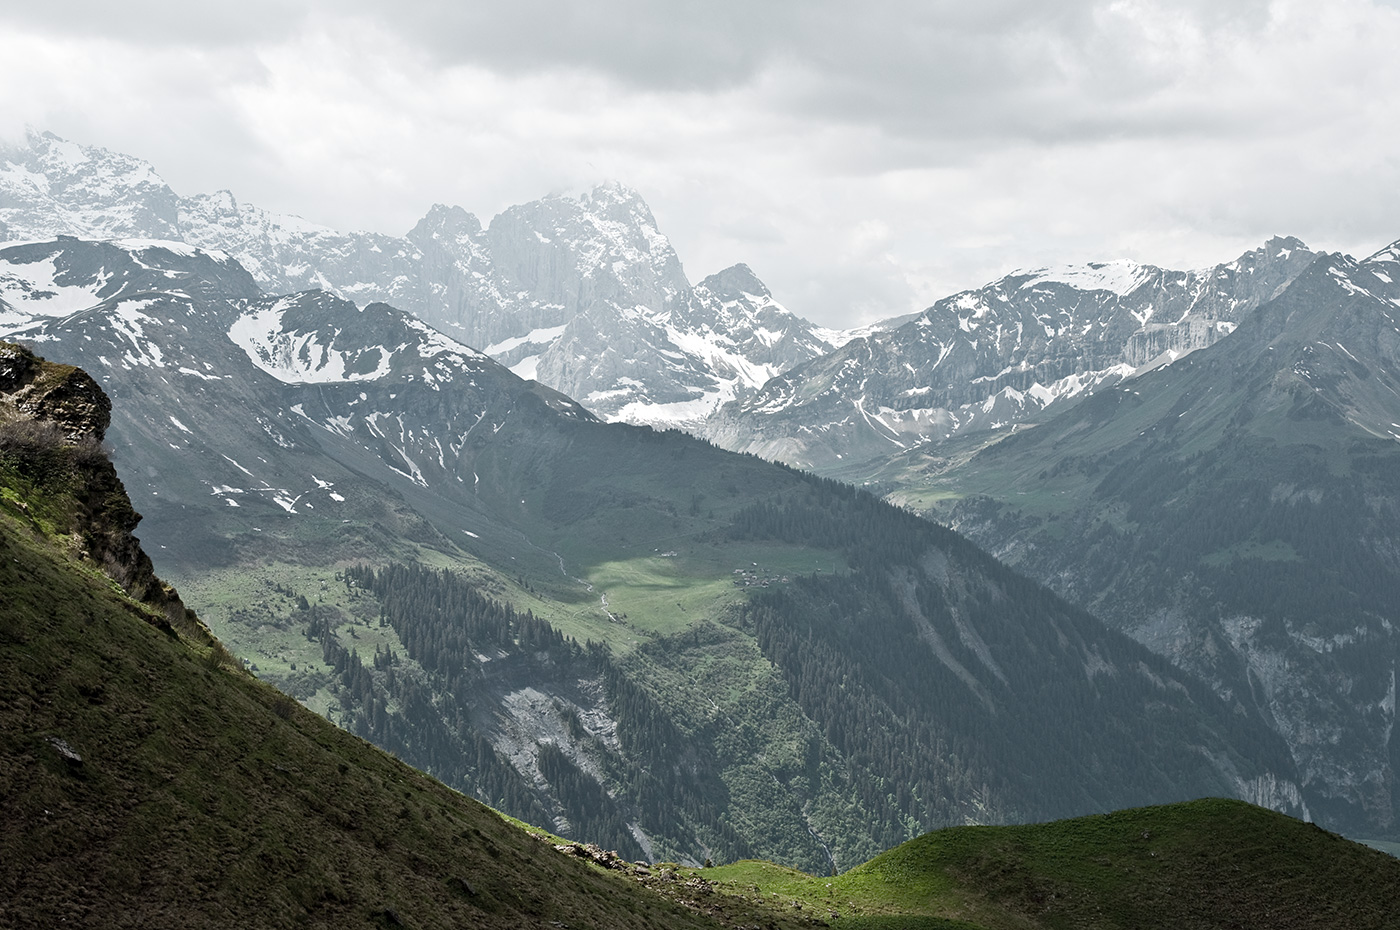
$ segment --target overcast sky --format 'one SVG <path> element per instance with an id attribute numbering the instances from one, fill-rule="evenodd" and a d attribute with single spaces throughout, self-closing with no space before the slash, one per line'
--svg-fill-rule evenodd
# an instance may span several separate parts
<path id="1" fill-rule="evenodd" d="M 405 233 L 433 202 L 457 203 L 486 220 L 507 206 L 614 178 L 642 192 L 694 281 L 735 262 L 746 261 L 790 309 L 827 325 L 849 325 L 910 311 L 1016 268 L 1121 257 L 1187 268 L 1229 259 L 1273 234 L 1299 236 L 1316 248 L 1366 255 L 1400 236 L 1400 0 L 1116 0 L 979 0 L 841 3 L 823 0 L 514 2 L 301 0 L 206 4 L 80 0 L 6 5 L 0 15 L 0 135 L 15 137 L 26 125 L 147 159 L 181 195 L 230 188 L 243 200 L 341 229 Z"/>

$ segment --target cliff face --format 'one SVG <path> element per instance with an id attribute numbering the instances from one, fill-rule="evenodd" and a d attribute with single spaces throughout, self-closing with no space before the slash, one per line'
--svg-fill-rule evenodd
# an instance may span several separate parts
<path id="1" fill-rule="evenodd" d="M 18 344 L 0 342 L 0 471 L 41 490 L 46 504 L 40 507 L 16 501 L 12 505 L 27 515 L 34 527 L 46 533 L 69 535 L 77 555 L 97 565 L 136 599 L 158 609 L 170 619 L 185 619 L 186 611 L 176 591 L 156 578 L 152 563 L 133 533 L 141 518 L 101 445 L 110 422 L 111 402 L 98 384 L 82 369 L 46 361 Z"/>

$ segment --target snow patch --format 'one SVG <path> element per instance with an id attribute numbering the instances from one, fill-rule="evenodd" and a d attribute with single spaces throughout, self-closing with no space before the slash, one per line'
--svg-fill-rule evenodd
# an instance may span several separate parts
<path id="1" fill-rule="evenodd" d="M 1044 283 L 1057 283 L 1088 291 L 1106 291 L 1122 296 L 1128 295 L 1143 285 L 1149 278 L 1150 272 L 1142 266 L 1128 260 L 1119 260 L 1110 262 L 1060 266 L 1031 270 L 1029 279 L 1022 283 L 1020 289 L 1024 290 Z"/>
<path id="2" fill-rule="evenodd" d="M 61 273 L 55 264 L 57 254 L 40 261 L 25 264 L 9 263 L 0 266 L 8 270 L 0 271 L 0 301 L 13 307 L 13 312 L 0 311 L 0 332 L 8 332 L 37 318 L 63 318 L 100 303 L 101 299 L 97 295 L 110 280 L 110 272 L 102 270 L 95 279 L 82 284 L 59 284 L 55 279 Z"/>
<path id="3" fill-rule="evenodd" d="M 544 328 L 538 328 L 522 336 L 508 338 L 485 348 L 484 351 L 486 355 L 494 357 L 510 352 L 523 345 L 546 345 L 555 341 L 567 329 L 566 325 Z"/>
<path id="4" fill-rule="evenodd" d="M 382 347 L 371 347 L 363 351 L 378 353 L 378 363 L 372 372 L 353 372 L 348 370 L 349 364 L 358 360 L 352 354 L 322 343 L 323 334 L 316 332 L 288 332 L 283 321 L 286 311 L 292 307 L 294 298 L 287 298 L 265 307 L 259 307 L 246 311 L 233 323 L 228 332 L 229 338 L 243 350 L 254 365 L 282 382 L 291 384 L 336 383 L 379 380 L 391 372 L 392 352 Z M 456 344 L 441 336 L 445 343 Z"/>

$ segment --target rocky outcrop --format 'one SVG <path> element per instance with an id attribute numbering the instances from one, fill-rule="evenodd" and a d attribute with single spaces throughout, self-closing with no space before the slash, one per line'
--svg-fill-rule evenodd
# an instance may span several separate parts
<path id="1" fill-rule="evenodd" d="M 185 618 L 186 610 L 175 590 L 156 577 L 153 566 L 133 532 L 141 519 L 101 444 L 110 422 L 112 404 L 98 384 L 82 369 L 43 360 L 18 344 L 0 342 L 0 463 L 25 476 L 48 495 L 67 502 L 67 506 L 46 507 L 46 515 L 56 522 L 52 530 L 70 535 L 79 542 L 78 554 L 100 567 L 134 598 L 156 608 L 168 618 Z"/>
<path id="2" fill-rule="evenodd" d="M 0 343 L 0 391 L 6 404 L 13 407 L 15 419 L 27 418 L 36 421 L 49 421 L 59 426 L 68 440 L 75 443 L 86 439 L 101 442 L 110 423 L 111 401 L 87 373 L 76 367 L 45 362 L 23 347 L 12 343 Z"/>

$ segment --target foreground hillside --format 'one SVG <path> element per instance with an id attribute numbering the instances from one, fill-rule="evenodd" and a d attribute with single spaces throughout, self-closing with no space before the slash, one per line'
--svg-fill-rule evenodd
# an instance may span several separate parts
<path id="1" fill-rule="evenodd" d="M 111 524 L 92 521 L 91 491 L 106 492 L 96 515 L 116 518 L 131 508 L 104 459 L 83 451 L 94 431 L 84 430 L 73 441 L 0 403 L 0 856 L 0 927 L 170 927 L 707 927 L 715 924 L 625 879 L 559 854 L 489 810 L 335 727 L 242 671 L 191 615 L 169 610 L 173 595 L 136 601 L 82 553 L 94 536 L 118 537 Z M 79 372 L 50 365 L 36 394 L 63 384 L 94 385 Z M 129 561 L 103 559 L 120 574 Z"/>

